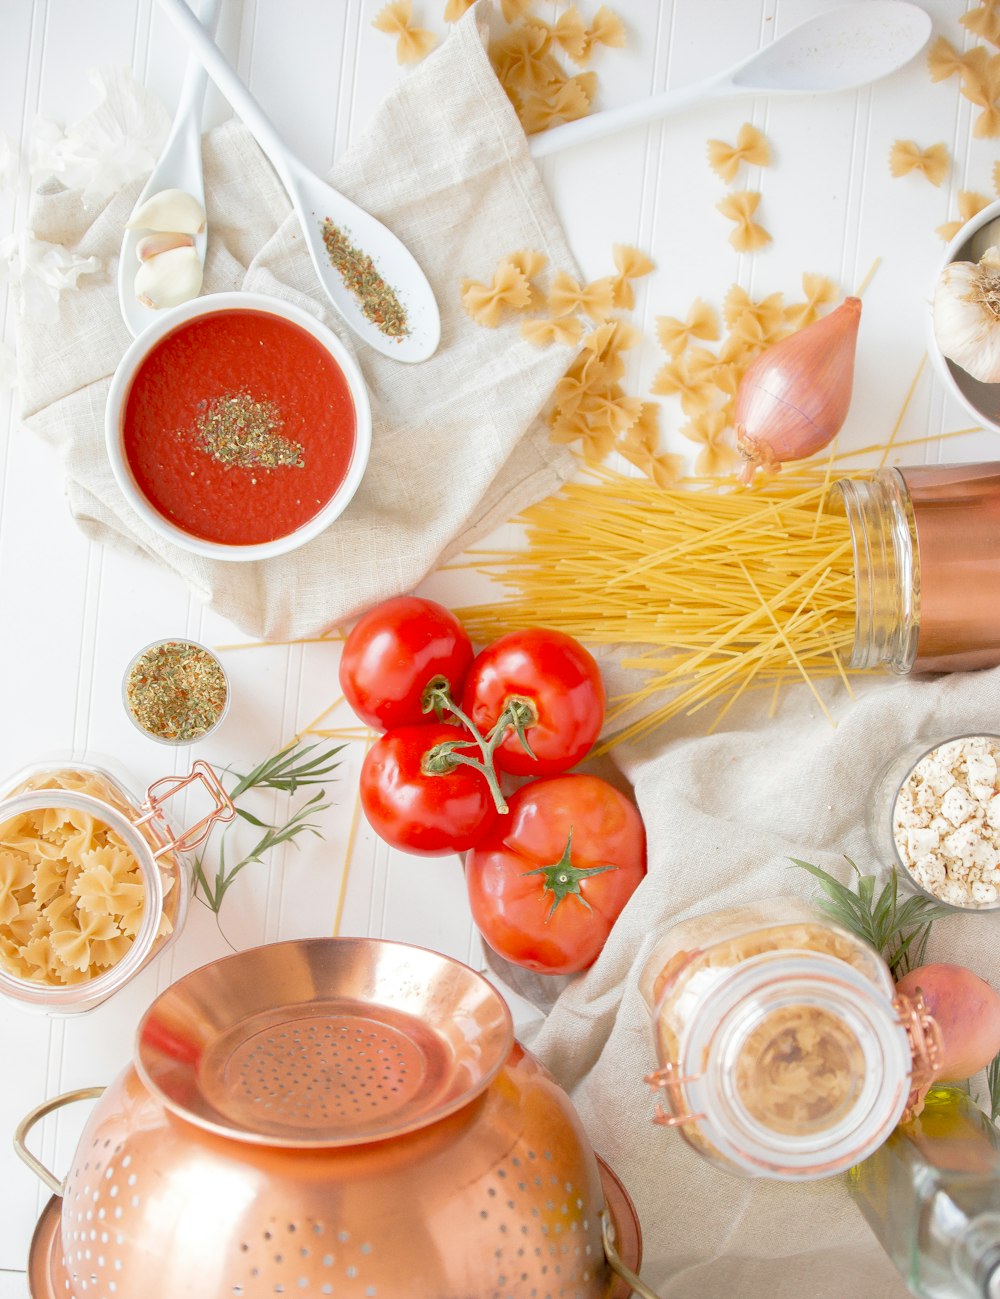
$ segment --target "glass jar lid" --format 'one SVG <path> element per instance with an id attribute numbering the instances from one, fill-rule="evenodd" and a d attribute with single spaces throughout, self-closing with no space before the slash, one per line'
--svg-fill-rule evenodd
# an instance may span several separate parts
<path id="1" fill-rule="evenodd" d="M 822 954 L 769 952 L 742 963 L 708 993 L 681 1040 L 678 1065 L 688 1121 L 723 1157 L 748 1173 L 792 1180 L 829 1176 L 850 1166 L 874 1150 L 900 1120 L 909 1093 L 912 1064 L 908 1037 L 888 995 L 843 961 Z"/>

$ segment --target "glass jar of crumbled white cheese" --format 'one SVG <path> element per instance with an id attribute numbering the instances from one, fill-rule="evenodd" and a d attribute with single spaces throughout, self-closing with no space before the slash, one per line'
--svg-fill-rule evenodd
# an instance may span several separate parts
<path id="1" fill-rule="evenodd" d="M 882 861 L 899 865 L 901 878 L 935 900 L 960 910 L 990 910 L 1000 908 L 1000 736 L 989 734 L 966 734 L 929 743 L 925 741 L 910 746 L 889 763 L 875 784 L 868 814 L 868 833 Z"/>

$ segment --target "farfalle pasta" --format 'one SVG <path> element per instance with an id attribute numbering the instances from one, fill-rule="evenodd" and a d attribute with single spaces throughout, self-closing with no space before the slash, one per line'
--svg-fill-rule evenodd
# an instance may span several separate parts
<path id="1" fill-rule="evenodd" d="M 635 293 L 631 281 L 646 276 L 655 269 L 655 265 L 649 257 L 638 249 L 630 245 L 614 244 L 611 249 L 616 270 L 613 278 L 613 300 L 615 308 L 630 310 L 635 306 Z"/>
<path id="2" fill-rule="evenodd" d="M 458 21 L 471 7 L 475 0 L 447 0 L 443 16 L 445 21 L 451 23 Z"/>
<path id="3" fill-rule="evenodd" d="M 957 205 L 959 213 L 959 219 L 947 222 L 936 228 L 936 232 L 943 241 L 949 241 L 956 235 L 963 225 L 984 208 L 990 201 L 988 197 L 974 191 L 959 191 L 957 198 Z"/>
<path id="4" fill-rule="evenodd" d="M 470 317 L 478 323 L 490 328 L 498 326 L 506 309 L 525 310 L 531 299 L 531 290 L 527 277 L 508 257 L 500 262 L 489 285 L 467 279 L 460 281 L 460 290 L 463 306 Z"/>
<path id="5" fill-rule="evenodd" d="M 771 153 L 769 143 L 761 131 L 750 123 L 745 123 L 739 128 L 735 146 L 717 139 L 708 139 L 707 150 L 709 165 L 716 174 L 727 183 L 732 183 L 742 162 L 755 166 L 768 166 L 771 162 Z"/>
<path id="6" fill-rule="evenodd" d="M 656 334 L 661 347 L 670 356 L 674 356 L 684 350 L 691 338 L 713 341 L 719 339 L 719 325 L 718 318 L 714 310 L 700 299 L 696 299 L 684 320 L 669 316 L 656 317 Z"/>
<path id="7" fill-rule="evenodd" d="M 970 31 L 988 41 L 995 46 L 1000 46 L 1000 8 L 994 0 L 976 9 L 971 10 L 960 16 L 959 22 Z"/>
<path id="8" fill-rule="evenodd" d="M 607 6 L 601 6 L 595 14 L 590 25 L 583 34 L 582 46 L 578 53 L 570 55 L 580 66 L 588 63 L 597 45 L 620 48 L 626 44 L 625 27 L 620 17 Z"/>
<path id="9" fill-rule="evenodd" d="M 890 171 L 893 177 L 898 178 L 915 171 L 935 186 L 940 186 L 948 170 L 949 160 L 947 146 L 942 142 L 921 150 L 913 140 L 896 140 L 890 150 Z"/>
<path id="10" fill-rule="evenodd" d="M 412 0 L 393 0 L 378 12 L 372 22 L 373 27 L 397 38 L 396 59 L 399 64 L 408 64 L 418 62 L 426 56 L 438 41 L 434 33 L 413 25 Z"/>
<path id="11" fill-rule="evenodd" d="M 95 817 L 74 808 L 56 806 L 23 812 L 0 826 L 0 969 L 14 978 L 51 985 L 73 984 L 97 977 L 118 962 L 129 950 L 141 926 L 148 891 L 135 855 L 111 827 Z M 160 934 L 172 931 L 166 913 L 160 919 Z M 169 892 L 174 879 L 168 875 L 163 878 L 164 893 Z"/>
<path id="12" fill-rule="evenodd" d="M 614 305 L 614 282 L 612 277 L 605 277 L 583 286 L 566 272 L 559 271 L 553 276 L 548 295 L 548 307 L 554 317 L 566 316 L 580 310 L 595 321 L 602 321 L 610 314 Z"/>
<path id="13" fill-rule="evenodd" d="M 522 338 L 538 347 L 544 347 L 552 344 L 573 345 L 579 343 L 583 330 L 581 322 L 573 316 L 556 319 L 539 318 L 523 321 L 520 327 Z"/>
<path id="14" fill-rule="evenodd" d="M 589 74 L 582 74 L 571 78 L 553 80 L 539 91 L 526 97 L 520 107 L 520 120 L 526 134 L 531 135 L 586 116 L 589 111 L 593 92 L 586 78 Z"/>
<path id="15" fill-rule="evenodd" d="M 730 194 L 716 205 L 717 209 L 725 217 L 735 223 L 735 228 L 729 236 L 729 241 L 736 250 L 742 252 L 757 251 L 771 241 L 771 236 L 765 228 L 752 220 L 760 202 L 761 194 L 755 191 L 741 190 Z"/>

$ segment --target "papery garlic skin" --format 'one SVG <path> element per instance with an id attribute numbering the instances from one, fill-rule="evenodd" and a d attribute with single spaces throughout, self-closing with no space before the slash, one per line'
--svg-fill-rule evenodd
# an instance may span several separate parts
<path id="1" fill-rule="evenodd" d="M 935 339 L 943 354 L 981 383 L 1000 383 L 1000 249 L 992 248 L 987 251 L 979 262 L 953 262 L 944 268 L 936 285 L 933 304 L 933 322 Z"/>
<path id="2" fill-rule="evenodd" d="M 194 246 L 194 237 L 188 234 L 173 232 L 156 232 L 145 236 L 136 243 L 135 251 L 138 261 L 143 262 L 164 252 L 177 248 Z"/>
<path id="3" fill-rule="evenodd" d="M 180 189 L 167 189 L 150 196 L 133 214 L 127 224 L 127 228 L 144 229 L 155 231 L 194 234 L 200 233 L 205 227 L 206 219 L 205 209 L 196 197 Z"/>
<path id="4" fill-rule="evenodd" d="M 202 284 L 202 265 L 196 249 L 191 245 L 167 250 L 140 263 L 134 282 L 135 293 L 138 300 L 144 306 L 157 309 L 175 306 L 198 296 Z"/>

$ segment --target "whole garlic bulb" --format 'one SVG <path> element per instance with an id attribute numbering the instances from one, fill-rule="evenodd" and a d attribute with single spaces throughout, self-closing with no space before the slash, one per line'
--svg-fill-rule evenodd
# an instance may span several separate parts
<path id="1" fill-rule="evenodd" d="M 1000 383 L 1000 248 L 994 247 L 987 250 L 978 263 L 954 262 L 945 267 L 938 280 L 933 301 L 933 318 L 935 338 L 943 354 L 980 382 Z"/>

